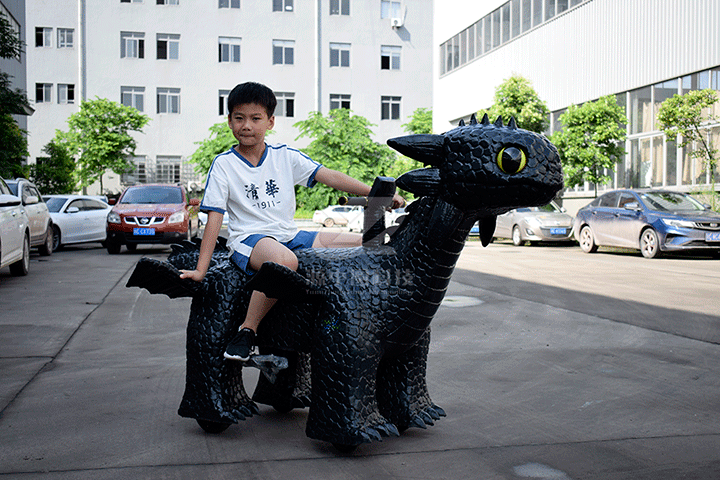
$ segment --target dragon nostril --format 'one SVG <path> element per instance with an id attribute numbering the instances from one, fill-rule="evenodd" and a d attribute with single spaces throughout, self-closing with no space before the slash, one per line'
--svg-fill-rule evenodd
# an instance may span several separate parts
<path id="1" fill-rule="evenodd" d="M 503 172 L 510 175 L 513 175 L 518 173 L 524 169 L 527 161 L 525 153 L 521 149 L 514 147 L 505 147 L 498 153 L 497 160 L 498 165 Z"/>

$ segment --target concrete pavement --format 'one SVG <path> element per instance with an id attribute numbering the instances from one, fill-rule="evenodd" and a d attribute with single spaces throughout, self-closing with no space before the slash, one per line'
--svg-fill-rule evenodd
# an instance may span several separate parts
<path id="1" fill-rule="evenodd" d="M 449 414 L 427 430 L 410 429 L 400 437 L 359 447 L 351 456 L 340 455 L 329 445 L 306 438 L 304 431 L 307 410 L 281 415 L 261 405 L 261 415 L 236 425 L 219 435 L 206 435 L 193 421 L 176 415 L 184 386 L 184 342 L 189 300 L 174 300 L 123 287 L 140 254 L 164 258 L 168 252 L 156 249 L 111 256 L 99 248 L 83 247 L 57 253 L 46 260 L 33 255 L 30 276 L 18 279 L 0 271 L 0 478 L 144 479 L 287 478 L 502 479 L 715 479 L 720 478 L 720 345 L 619 322 L 607 316 L 577 312 L 547 297 L 512 294 L 533 287 L 515 278 L 472 271 L 472 262 L 463 263 L 448 292 L 449 299 L 436 315 L 427 371 L 430 395 Z M 508 290 L 497 288 L 502 279 Z"/>

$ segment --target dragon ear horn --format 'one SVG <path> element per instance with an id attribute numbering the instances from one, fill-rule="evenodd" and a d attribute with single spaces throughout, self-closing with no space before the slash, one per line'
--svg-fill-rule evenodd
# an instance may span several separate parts
<path id="1" fill-rule="evenodd" d="M 462 126 L 461 127 L 466 125 L 463 119 L 461 119 L 458 124 L 458 126 Z"/>
<path id="2" fill-rule="evenodd" d="M 508 124 L 508 128 L 513 129 L 517 129 L 517 126 L 516 121 L 514 117 L 511 117 L 509 122 Z"/>
<path id="3" fill-rule="evenodd" d="M 412 158 L 425 164 L 437 167 L 445 161 L 444 150 L 444 143 L 445 137 L 441 135 L 423 134 L 411 135 L 389 139 L 387 142 L 389 146 L 405 156 Z"/>
<path id="4" fill-rule="evenodd" d="M 490 124 L 488 115 L 486 112 L 483 116 L 482 121 L 481 120 L 482 125 L 488 125 Z"/>
<path id="5" fill-rule="evenodd" d="M 497 127 L 503 127 L 503 121 L 502 116 L 498 116 L 494 124 Z"/>
<path id="6" fill-rule="evenodd" d="M 471 116 L 470 121 L 470 125 L 477 125 L 478 123 L 475 113 L 474 112 Z"/>

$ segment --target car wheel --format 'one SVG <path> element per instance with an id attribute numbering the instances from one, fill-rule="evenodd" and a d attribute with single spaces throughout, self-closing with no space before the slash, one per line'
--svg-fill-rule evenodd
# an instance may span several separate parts
<path id="1" fill-rule="evenodd" d="M 53 251 L 56 251 L 60 249 L 62 245 L 61 242 L 61 232 L 58 226 L 57 225 L 53 225 L 53 236 L 52 234 L 53 240 Z"/>
<path id="2" fill-rule="evenodd" d="M 26 235 L 24 239 L 23 247 L 22 258 L 16 262 L 10 265 L 10 271 L 13 276 L 25 276 L 29 273 L 30 251 L 30 244 L 29 237 Z"/>
<path id="3" fill-rule="evenodd" d="M 107 241 L 106 239 L 106 247 L 109 254 L 118 254 L 120 253 L 122 244 L 120 243 L 116 240 L 112 240 L 108 239 Z"/>
<path id="4" fill-rule="evenodd" d="M 513 227 L 512 234 L 512 238 L 513 244 L 516 246 L 520 246 L 525 244 L 523 243 L 525 243 L 521 237 L 521 234 L 520 229 L 517 225 Z"/>
<path id="5" fill-rule="evenodd" d="M 333 219 L 331 218 L 326 218 L 323 223 L 324 226 L 327 227 L 332 227 L 334 224 L 335 223 Z"/>
<path id="6" fill-rule="evenodd" d="M 54 248 L 53 249 L 54 243 L 54 227 L 52 224 L 48 224 L 48 228 L 47 228 L 45 236 L 45 240 L 43 244 L 39 246 L 39 252 L 41 256 L 49 256 L 53 254 Z"/>
<path id="7" fill-rule="evenodd" d="M 580 232 L 580 246 L 583 252 L 588 253 L 593 253 L 597 251 L 598 247 L 594 241 L 594 237 L 592 231 L 589 226 L 585 225 Z"/>
<path id="8" fill-rule="evenodd" d="M 659 256 L 660 252 L 658 235 L 652 228 L 648 228 L 642 232 L 640 239 L 640 247 L 642 255 L 646 258 L 655 258 Z"/>

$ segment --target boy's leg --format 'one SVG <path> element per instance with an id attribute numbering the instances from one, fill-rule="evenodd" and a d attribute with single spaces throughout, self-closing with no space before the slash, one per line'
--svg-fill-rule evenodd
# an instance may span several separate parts
<path id="1" fill-rule="evenodd" d="M 224 355 L 227 358 L 235 360 L 247 360 L 254 346 L 254 337 L 260 322 L 277 301 L 277 299 L 269 298 L 262 292 L 252 291 L 245 319 L 239 330 L 238 334 L 232 339 Z M 283 265 L 293 270 L 297 270 L 298 265 L 297 258 L 291 250 L 270 237 L 264 237 L 256 243 L 249 258 L 249 266 L 255 270 L 259 270 L 263 263 L 269 261 Z"/>
<path id="2" fill-rule="evenodd" d="M 345 232 L 319 232 L 314 241 L 312 247 L 315 248 L 337 248 L 356 247 L 362 245 L 362 234 Z"/>

